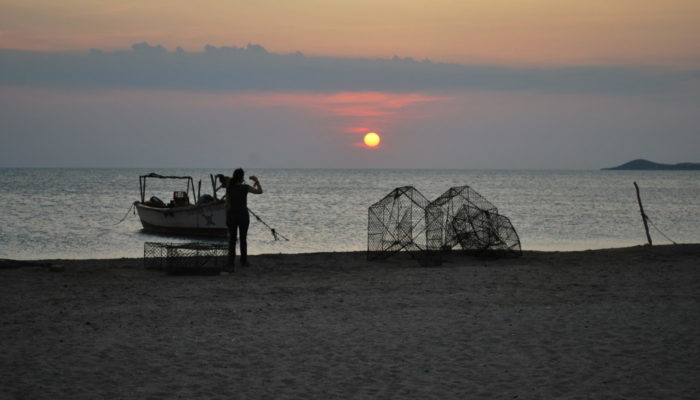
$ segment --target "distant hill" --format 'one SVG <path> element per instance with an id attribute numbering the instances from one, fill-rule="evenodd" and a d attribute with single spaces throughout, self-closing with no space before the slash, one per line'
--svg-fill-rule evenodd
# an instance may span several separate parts
<path id="1" fill-rule="evenodd" d="M 603 168 L 603 170 L 700 170 L 700 163 L 691 163 L 687 162 L 675 164 L 666 164 L 656 163 L 648 160 L 638 159 L 626 163 L 616 167 L 608 168 Z"/>

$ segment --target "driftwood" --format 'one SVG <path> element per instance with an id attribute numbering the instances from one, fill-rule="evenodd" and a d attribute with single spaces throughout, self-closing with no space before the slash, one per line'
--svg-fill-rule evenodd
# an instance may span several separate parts
<path id="1" fill-rule="evenodd" d="M 648 218 L 644 211 L 640 195 L 640 193 L 639 188 L 635 180 L 634 184 L 636 191 L 637 198 L 645 230 L 648 241 L 648 243 L 651 247 L 652 243 L 652 240 L 649 232 L 648 223 L 647 218 L 648 220 Z"/>

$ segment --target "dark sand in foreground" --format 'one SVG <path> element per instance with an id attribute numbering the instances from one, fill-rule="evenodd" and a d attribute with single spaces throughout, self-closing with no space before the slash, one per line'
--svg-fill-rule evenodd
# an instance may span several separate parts
<path id="1" fill-rule="evenodd" d="M 700 244 L 572 252 L 526 252 L 522 258 L 491 260 L 457 255 L 441 267 L 424 268 L 401 255 L 384 262 L 366 262 L 364 253 L 341 253 L 253 256 L 254 266 L 220 276 L 170 276 L 159 270 L 143 269 L 141 259 L 51 261 L 65 267 L 64 272 L 52 272 L 37 263 L 15 268 L 5 260 L 0 271 L 0 399 L 83 399 L 384 398 L 449 399 L 495 398 L 504 399 L 601 398 L 700 399 Z"/>

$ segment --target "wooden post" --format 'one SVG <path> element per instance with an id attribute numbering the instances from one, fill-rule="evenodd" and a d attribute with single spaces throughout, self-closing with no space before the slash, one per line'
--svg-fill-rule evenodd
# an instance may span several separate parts
<path id="1" fill-rule="evenodd" d="M 649 232 L 646 214 L 644 212 L 640 195 L 640 193 L 639 188 L 635 180 L 634 184 L 638 201 L 639 206 L 643 221 L 646 234 L 648 241 L 648 243 L 651 247 L 652 243 L 652 240 L 650 235 Z"/>

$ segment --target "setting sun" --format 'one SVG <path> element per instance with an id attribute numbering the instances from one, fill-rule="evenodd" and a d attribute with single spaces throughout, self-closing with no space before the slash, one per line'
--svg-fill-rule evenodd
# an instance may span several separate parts
<path id="1" fill-rule="evenodd" d="M 364 143 L 369 147 L 374 147 L 378 146 L 381 140 L 380 136 L 377 133 L 373 132 L 369 132 L 371 133 L 367 133 L 364 137 Z"/>

